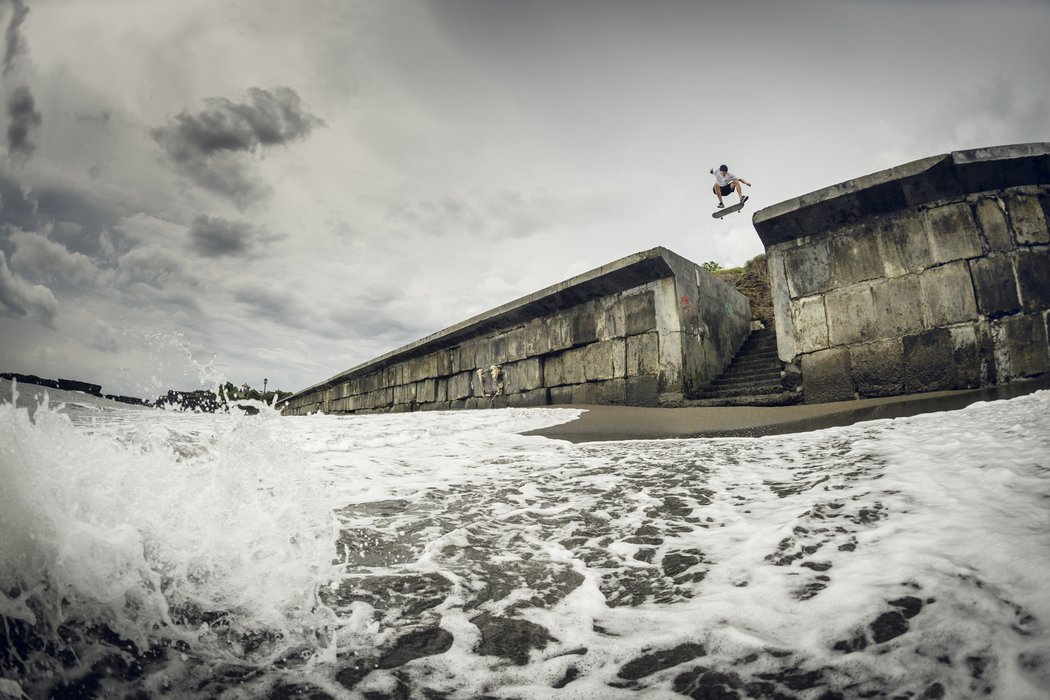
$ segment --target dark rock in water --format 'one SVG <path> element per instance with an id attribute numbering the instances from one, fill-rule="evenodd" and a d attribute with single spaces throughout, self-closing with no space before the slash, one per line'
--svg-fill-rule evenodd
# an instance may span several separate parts
<path id="1" fill-rule="evenodd" d="M 678 552 L 672 552 L 665 555 L 662 560 L 662 568 L 665 575 L 671 577 L 675 577 L 700 562 L 700 557 Z"/>
<path id="2" fill-rule="evenodd" d="M 865 649 L 868 645 L 867 637 L 863 631 L 858 630 L 854 636 L 850 639 L 836 642 L 833 646 L 833 650 L 849 653 Z"/>
<path id="3" fill-rule="evenodd" d="M 544 649 L 550 641 L 554 640 L 543 626 L 524 620 L 498 617 L 485 613 L 470 620 L 481 631 L 482 641 L 476 650 L 477 654 L 503 657 L 518 665 L 525 665 L 528 661 L 531 649 Z"/>
<path id="4" fill-rule="evenodd" d="M 910 619 L 918 614 L 921 610 L 923 606 L 923 602 L 918 598 L 911 596 L 906 596 L 889 602 L 889 604 L 902 609 L 902 614 L 906 619 Z"/>
<path id="5" fill-rule="evenodd" d="M 169 390 L 165 396 L 159 397 L 155 403 L 157 407 L 169 406 L 185 410 L 210 413 L 225 409 L 225 403 L 213 392 L 207 390 L 183 391 Z"/>
<path id="6" fill-rule="evenodd" d="M 355 601 L 364 601 L 379 611 L 392 611 L 400 620 L 417 618 L 424 612 L 442 603 L 446 598 L 452 586 L 451 581 L 436 573 L 377 576 L 370 576 L 343 582 L 334 594 L 327 592 L 322 594 L 326 604 L 338 607 L 348 606 Z"/>
<path id="7" fill-rule="evenodd" d="M 565 687 L 580 676 L 579 671 L 576 667 L 569 667 L 563 677 L 554 683 L 551 687 L 560 689 Z"/>
<path id="8" fill-rule="evenodd" d="M 133 405 L 147 406 L 151 405 L 148 401 L 134 397 L 106 394 L 102 397 L 112 401 Z"/>
<path id="9" fill-rule="evenodd" d="M 936 700 L 945 697 L 945 690 L 942 684 L 935 682 L 927 688 L 922 697 L 931 699 L 932 700 Z"/>
<path id="10" fill-rule="evenodd" d="M 312 700 L 335 700 L 332 696 L 322 690 L 310 685 L 294 684 L 288 684 L 282 683 L 277 685 L 270 691 L 267 700 L 291 700 L 295 699 Z"/>
<path id="11" fill-rule="evenodd" d="M 384 669 L 395 668 L 405 664 L 415 659 L 444 653 L 452 646 L 453 636 L 443 628 L 435 627 L 409 633 L 399 638 L 394 644 L 393 648 L 386 652 L 378 661 L 377 666 Z"/>
<path id="12" fill-rule="evenodd" d="M 736 690 L 743 690 L 744 684 L 741 678 L 735 674 L 715 671 L 702 667 L 698 667 L 678 675 L 674 680 L 672 687 L 674 691 L 692 698 L 707 700 L 739 700 L 742 696 Z"/>
<path id="13" fill-rule="evenodd" d="M 657 651 L 632 660 L 623 666 L 616 675 L 628 680 L 636 680 L 696 658 L 706 655 L 706 649 L 699 643 L 684 643 L 673 648 Z"/>
<path id="14" fill-rule="evenodd" d="M 336 681 L 341 685 L 348 689 L 352 689 L 372 671 L 376 668 L 375 661 L 360 660 L 355 664 L 342 669 L 336 675 Z"/>
<path id="15" fill-rule="evenodd" d="M 259 408 L 254 406 L 248 405 L 243 405 L 237 404 L 236 408 L 242 411 L 248 415 L 256 415 L 260 412 Z"/>
<path id="16" fill-rule="evenodd" d="M 892 611 L 881 614 L 870 626 L 875 643 L 882 643 L 902 635 L 908 631 L 909 626 L 904 616 L 900 612 Z"/>
<path id="17" fill-rule="evenodd" d="M 62 379 L 57 380 L 58 388 L 67 391 L 77 391 L 88 394 L 101 397 L 101 386 L 76 380 Z"/>

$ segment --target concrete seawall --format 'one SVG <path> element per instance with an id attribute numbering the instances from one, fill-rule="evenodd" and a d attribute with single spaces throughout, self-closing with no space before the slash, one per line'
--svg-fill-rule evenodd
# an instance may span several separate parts
<path id="1" fill-rule="evenodd" d="M 600 404 L 650 406 L 679 401 L 704 387 L 722 372 L 751 330 L 748 299 L 701 267 L 662 247 L 627 257 L 486 312 L 372 360 L 294 394 L 283 405 L 285 414 L 382 412 L 564 404 Z"/>
<path id="2" fill-rule="evenodd" d="M 811 193 L 756 212 L 752 221 L 766 248 L 775 309 L 779 358 L 802 369 L 805 402 L 811 403 L 987 386 L 1050 372 L 1047 322 L 1050 298 L 1050 144 L 1036 143 L 955 152 L 920 160 Z"/>

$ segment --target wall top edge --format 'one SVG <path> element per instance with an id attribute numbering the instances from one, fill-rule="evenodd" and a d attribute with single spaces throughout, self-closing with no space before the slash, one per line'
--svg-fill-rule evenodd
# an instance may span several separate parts
<path id="1" fill-rule="evenodd" d="M 451 347 L 465 340 L 551 312 L 567 308 L 599 297 L 640 286 L 649 282 L 674 276 L 674 270 L 693 263 L 664 247 L 657 247 L 627 256 L 507 303 L 384 354 L 295 393 L 287 401 L 312 392 L 329 388 L 354 377 L 446 347 Z"/>
<path id="2" fill-rule="evenodd" d="M 961 150 L 920 159 L 840 183 L 763 208 L 753 215 L 752 222 L 766 247 L 816 233 L 825 229 L 920 205 L 937 199 L 990 189 L 1032 184 L 1047 184 L 1050 180 L 1050 142 L 1038 142 Z"/>

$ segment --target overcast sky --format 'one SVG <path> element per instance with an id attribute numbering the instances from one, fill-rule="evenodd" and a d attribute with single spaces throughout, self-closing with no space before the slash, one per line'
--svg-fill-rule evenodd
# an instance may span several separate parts
<path id="1" fill-rule="evenodd" d="M 267 0 L 0 0 L 0 154 L 0 370 L 92 381 L 108 392 L 150 397 L 169 387 L 189 389 L 220 378 L 289 390 L 299 389 L 471 316 L 626 255 L 662 244 L 693 261 L 737 265 L 763 251 L 749 214 L 788 198 L 918 158 L 965 148 L 1050 140 L 1050 1 L 878 0 L 691 1 L 389 0 L 302 2 Z M 714 220 L 710 167 L 723 163 L 754 184 L 746 214 Z"/>

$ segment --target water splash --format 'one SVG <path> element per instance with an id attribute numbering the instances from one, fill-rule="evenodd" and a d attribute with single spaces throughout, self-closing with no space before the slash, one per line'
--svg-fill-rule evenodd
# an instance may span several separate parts
<path id="1" fill-rule="evenodd" d="M 213 670 L 216 665 L 264 667 L 279 663 L 292 667 L 331 653 L 339 623 L 316 595 L 331 579 L 337 529 L 319 471 L 278 440 L 280 416 L 270 411 L 254 416 L 168 414 L 161 424 L 153 411 L 113 410 L 110 420 L 75 421 L 45 400 L 32 415 L 15 401 L 0 404 L 0 562 L 1 670 L 31 679 L 28 692 L 34 696 L 55 684 L 97 683 L 118 657 L 126 671 L 173 652 L 194 660 L 194 668 Z"/>

